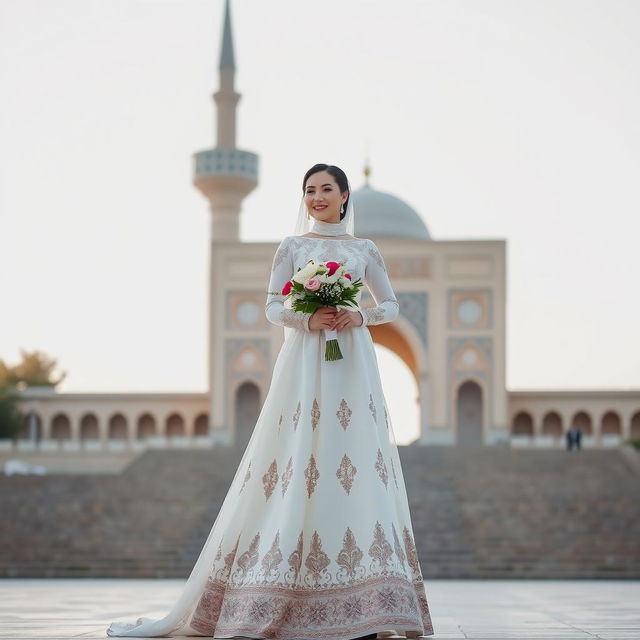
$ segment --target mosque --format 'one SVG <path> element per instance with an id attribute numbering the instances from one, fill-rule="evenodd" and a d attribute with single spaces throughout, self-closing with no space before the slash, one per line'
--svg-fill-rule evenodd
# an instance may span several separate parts
<path id="1" fill-rule="evenodd" d="M 419 437 L 412 445 L 546 447 L 564 447 L 564 433 L 573 426 L 581 430 L 583 447 L 615 447 L 628 438 L 640 438 L 640 393 L 636 391 L 509 391 L 506 387 L 506 240 L 434 240 L 421 216 L 400 198 L 371 186 L 367 167 L 363 186 L 353 192 L 357 216 L 355 236 L 374 239 L 381 251 L 400 306 L 400 314 L 394 322 L 369 327 L 374 342 L 389 348 L 403 361 L 415 378 L 420 412 Z M 153 447 L 243 446 L 248 441 L 270 385 L 273 366 L 283 339 L 283 329 L 267 322 L 264 312 L 266 289 L 256 288 L 254 273 L 268 274 L 277 244 L 272 242 L 242 242 L 238 233 L 242 201 L 258 184 L 259 164 L 257 154 L 236 148 L 236 108 L 241 95 L 234 89 L 235 65 L 229 4 L 226 0 L 219 70 L 220 87 L 213 95 L 217 110 L 217 145 L 193 155 L 193 184 L 209 201 L 211 220 L 209 291 L 209 393 L 59 393 L 52 389 L 23 389 L 21 403 L 26 419 L 18 442 L 1 444 L 19 451 L 132 451 Z M 371 295 L 363 288 L 362 307 L 376 305 Z"/>

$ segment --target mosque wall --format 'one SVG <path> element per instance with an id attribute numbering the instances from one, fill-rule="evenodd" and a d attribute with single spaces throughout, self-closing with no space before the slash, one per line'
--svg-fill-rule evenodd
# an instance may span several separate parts
<path id="1" fill-rule="evenodd" d="M 418 373 L 422 410 L 430 418 L 421 421 L 422 429 L 420 440 L 423 444 L 453 444 L 457 442 L 459 390 L 466 381 L 474 381 L 482 392 L 476 427 L 481 442 L 489 444 L 507 441 L 509 435 L 507 413 L 505 341 L 506 320 L 506 242 L 502 240 L 470 241 L 418 241 L 402 238 L 375 238 L 385 259 L 389 276 L 399 301 L 401 313 L 416 329 L 422 341 L 424 368 Z"/>
<path id="2" fill-rule="evenodd" d="M 217 242 L 212 244 L 210 326 L 210 378 L 212 429 L 216 434 L 219 441 L 229 444 L 235 441 L 233 431 L 236 422 L 236 396 L 240 387 L 247 382 L 253 382 L 259 389 L 261 404 L 265 399 L 277 353 L 283 338 L 281 328 L 273 326 L 265 317 L 264 308 L 270 269 L 276 245 L 272 243 L 251 243 Z"/>
<path id="3" fill-rule="evenodd" d="M 477 435 L 481 444 L 506 444 L 517 447 L 562 447 L 566 431 L 573 426 L 583 433 L 583 446 L 612 447 L 629 438 L 640 438 L 640 391 L 507 391 L 505 382 L 506 294 L 505 242 L 493 240 L 445 242 L 377 239 L 402 311 L 395 323 L 369 327 L 374 340 L 396 351 L 416 376 L 422 408 L 420 444 L 458 445 L 462 423 L 467 438 Z M 22 391 L 21 409 L 28 415 L 17 442 L 0 441 L 0 451 L 120 451 L 154 447 L 182 447 L 226 445 L 234 441 L 235 409 L 239 390 L 253 384 L 263 402 L 270 384 L 273 366 L 283 338 L 282 329 L 268 323 L 263 311 L 275 243 L 245 243 L 214 243 L 211 260 L 210 345 L 210 393 L 159 393 L 155 394 L 61 393 L 37 387 Z M 369 293 L 363 289 L 362 306 L 375 304 Z M 461 423 L 458 412 L 469 413 Z"/>

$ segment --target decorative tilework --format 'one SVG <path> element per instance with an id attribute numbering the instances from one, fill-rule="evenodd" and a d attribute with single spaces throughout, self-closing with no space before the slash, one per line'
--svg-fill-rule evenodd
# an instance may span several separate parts
<path id="1" fill-rule="evenodd" d="M 425 349 L 428 348 L 428 292 L 396 292 L 396 297 L 398 301 L 401 315 L 408 320 L 416 330 L 420 337 L 424 345 Z M 361 307 L 365 302 L 368 304 L 374 304 L 374 300 L 369 293 L 363 291 L 361 299 Z"/>
<path id="2" fill-rule="evenodd" d="M 479 382 L 483 392 L 483 402 L 487 405 L 488 427 L 492 427 L 494 418 L 493 385 L 493 337 L 469 336 L 471 337 L 450 337 L 447 341 L 447 424 L 453 428 L 454 405 L 456 400 L 453 387 L 458 387 L 458 382 L 469 379 Z M 488 366 L 486 370 L 474 370 L 454 371 L 454 362 L 458 353 L 468 346 L 475 346 L 485 356 Z"/>
<path id="3" fill-rule="evenodd" d="M 481 288 L 476 288 L 471 287 L 462 289 L 449 289 L 447 292 L 447 327 L 450 329 L 490 329 L 494 328 L 493 306 L 493 290 L 485 287 Z M 479 305 L 480 311 L 480 316 L 477 322 L 467 324 L 463 322 L 458 318 L 457 313 L 459 306 L 468 300 L 472 301 Z"/>

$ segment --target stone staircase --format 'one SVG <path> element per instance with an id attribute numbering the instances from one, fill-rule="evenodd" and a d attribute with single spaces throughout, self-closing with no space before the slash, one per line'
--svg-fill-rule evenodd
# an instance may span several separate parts
<path id="1" fill-rule="evenodd" d="M 424 577 L 453 578 L 640 578 L 640 473 L 637 466 L 618 450 L 587 450 L 569 452 L 561 450 L 530 450 L 499 448 L 422 448 L 411 446 L 401 448 L 400 455 Z"/>
<path id="2" fill-rule="evenodd" d="M 409 446 L 399 447 L 424 578 L 640 578 L 640 473 L 633 460 L 619 450 L 584 450 L 580 452 L 494 448 L 471 449 Z M 0 476 L 0 577 L 187 577 L 205 541 L 235 473 L 243 450 L 221 448 L 206 450 L 147 451 L 119 475 Z"/>

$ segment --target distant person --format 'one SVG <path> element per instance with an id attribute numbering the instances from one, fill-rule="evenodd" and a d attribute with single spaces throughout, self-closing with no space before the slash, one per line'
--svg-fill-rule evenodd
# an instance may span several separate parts
<path id="1" fill-rule="evenodd" d="M 581 449 L 581 430 L 575 427 L 571 427 L 567 432 L 566 436 L 566 440 L 567 450 L 571 450 L 575 447 L 578 451 Z"/>

